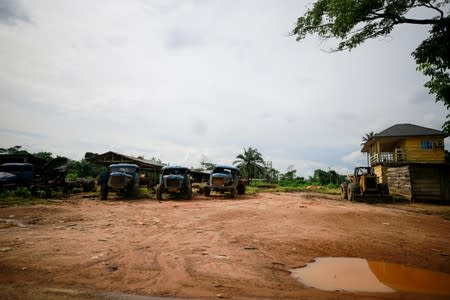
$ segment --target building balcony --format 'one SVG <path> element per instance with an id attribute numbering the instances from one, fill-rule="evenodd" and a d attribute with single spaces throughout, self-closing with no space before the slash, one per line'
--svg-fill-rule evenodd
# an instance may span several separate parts
<path id="1" fill-rule="evenodd" d="M 397 163 L 406 162 L 406 158 L 402 149 L 398 148 L 393 152 L 386 152 L 374 153 L 369 156 L 371 166 L 372 166 L 383 163 Z"/>

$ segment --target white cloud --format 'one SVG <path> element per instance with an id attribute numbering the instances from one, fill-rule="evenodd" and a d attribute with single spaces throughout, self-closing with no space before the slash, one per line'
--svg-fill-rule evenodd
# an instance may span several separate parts
<path id="1" fill-rule="evenodd" d="M 359 150 L 355 150 L 343 156 L 342 159 L 343 161 L 352 165 L 357 166 L 367 165 L 367 161 L 366 154 L 361 153 L 361 151 Z"/>

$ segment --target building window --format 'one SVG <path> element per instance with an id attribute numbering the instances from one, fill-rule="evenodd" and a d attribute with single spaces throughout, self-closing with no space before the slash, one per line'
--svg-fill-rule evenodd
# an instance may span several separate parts
<path id="1" fill-rule="evenodd" d="M 433 149 L 433 145 L 432 141 L 428 140 L 421 140 L 421 142 L 420 146 L 421 150 L 429 150 Z"/>

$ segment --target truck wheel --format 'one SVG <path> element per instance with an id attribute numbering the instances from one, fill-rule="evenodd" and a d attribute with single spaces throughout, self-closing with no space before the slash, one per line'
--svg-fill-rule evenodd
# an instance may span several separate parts
<path id="1" fill-rule="evenodd" d="M 157 200 L 162 200 L 162 194 L 161 187 L 159 184 L 156 189 L 156 196 Z"/>
<path id="2" fill-rule="evenodd" d="M 133 193 L 136 191 L 132 188 L 129 188 L 125 190 L 125 194 L 124 192 L 126 198 L 129 198 L 133 196 Z"/>
<path id="3" fill-rule="evenodd" d="M 102 185 L 101 188 L 101 192 L 100 190 L 101 195 L 101 199 L 104 200 L 106 200 L 108 196 L 109 190 L 108 186 L 106 185 Z"/>
<path id="4" fill-rule="evenodd" d="M 206 187 L 205 186 L 204 191 L 205 196 L 209 197 L 211 192 L 211 191 L 210 187 Z"/>
<path id="5" fill-rule="evenodd" d="M 389 195 L 389 189 L 387 184 L 378 184 L 378 189 L 380 194 L 384 196 L 387 195 Z"/>
<path id="6" fill-rule="evenodd" d="M 350 183 L 348 186 L 347 193 L 348 200 L 353 201 L 355 200 L 355 195 L 360 195 L 361 193 L 360 189 L 358 184 L 354 183 Z"/>
<path id="7" fill-rule="evenodd" d="M 232 192 L 230 194 L 231 198 L 235 198 L 237 193 L 237 192 L 236 188 L 232 188 L 230 192 Z"/>
<path id="8" fill-rule="evenodd" d="M 192 198 L 192 188 L 188 188 L 186 195 L 186 198 L 187 200 L 191 200 Z"/>
<path id="9" fill-rule="evenodd" d="M 348 183 L 345 183 L 345 182 L 340 185 L 341 189 L 341 197 L 343 200 L 347 200 L 348 198 L 348 193 L 347 195 L 348 189 Z"/>
<path id="10" fill-rule="evenodd" d="M 238 183 L 237 192 L 240 196 L 241 195 L 245 194 L 246 188 L 246 186 L 244 184 L 240 183 L 239 185 Z"/>
<path id="11" fill-rule="evenodd" d="M 347 197 L 349 201 L 354 201 L 354 195 L 350 187 L 348 188 Z"/>
<path id="12" fill-rule="evenodd" d="M 341 187 L 341 197 L 343 200 L 347 200 L 348 199 L 348 195 L 347 192 L 348 192 L 346 188 L 342 186 Z"/>

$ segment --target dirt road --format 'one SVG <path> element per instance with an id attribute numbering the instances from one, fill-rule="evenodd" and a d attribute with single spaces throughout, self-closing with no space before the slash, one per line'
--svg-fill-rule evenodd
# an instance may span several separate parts
<path id="1" fill-rule="evenodd" d="M 372 205 L 343 201 L 331 196 L 300 193 L 266 194 L 242 196 L 235 200 L 218 197 L 206 198 L 198 195 L 192 201 L 172 200 L 159 202 L 155 200 L 115 200 L 103 201 L 76 196 L 66 201 L 45 205 L 0 208 L 0 294 L 3 299 L 143 299 L 137 295 L 163 297 L 196 298 L 345 299 L 445 299 L 445 296 L 403 293 L 378 293 L 327 292 L 303 286 L 292 277 L 289 270 L 303 265 L 317 257 L 358 257 L 372 260 L 385 261 L 442 272 L 450 273 L 450 222 L 441 215 L 449 215 L 450 207 L 414 204 Z"/>

